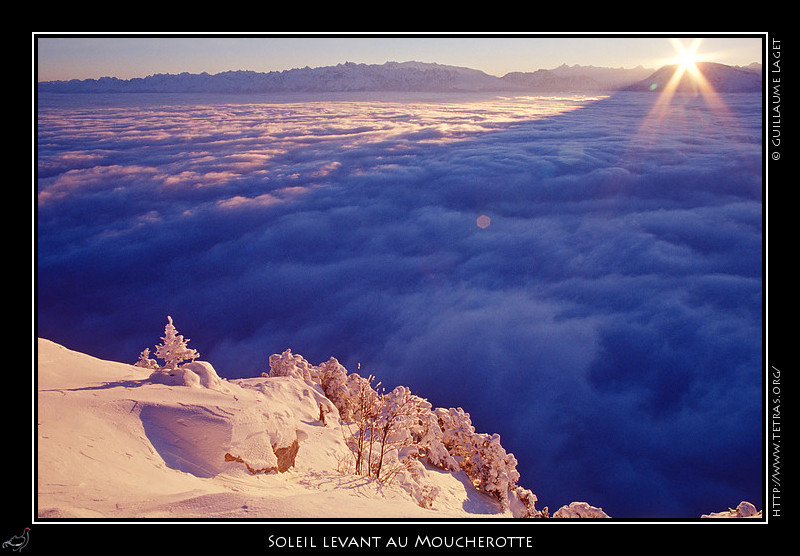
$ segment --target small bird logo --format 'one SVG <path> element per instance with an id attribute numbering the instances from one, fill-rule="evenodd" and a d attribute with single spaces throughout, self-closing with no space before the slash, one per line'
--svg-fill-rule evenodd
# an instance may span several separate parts
<path id="1" fill-rule="evenodd" d="M 28 544 L 29 538 L 29 534 L 30 528 L 26 527 L 21 535 L 16 535 L 5 541 L 2 545 L 3 548 L 11 548 L 15 551 L 20 551 Z"/>

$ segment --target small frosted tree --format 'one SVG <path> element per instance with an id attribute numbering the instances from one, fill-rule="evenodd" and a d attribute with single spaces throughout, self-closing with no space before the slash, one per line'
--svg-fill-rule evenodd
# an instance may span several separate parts
<path id="1" fill-rule="evenodd" d="M 159 365 L 155 359 L 150 358 L 150 352 L 149 348 L 145 348 L 140 354 L 139 358 L 134 365 L 138 367 L 149 369 L 158 369 Z"/>
<path id="2" fill-rule="evenodd" d="M 189 340 L 180 335 L 173 324 L 172 317 L 168 316 L 168 322 L 165 328 L 164 336 L 161 338 L 163 343 L 156 346 L 156 356 L 165 361 L 164 367 L 168 369 L 177 369 L 184 361 L 193 361 L 200 356 L 197 351 L 187 347 Z"/>

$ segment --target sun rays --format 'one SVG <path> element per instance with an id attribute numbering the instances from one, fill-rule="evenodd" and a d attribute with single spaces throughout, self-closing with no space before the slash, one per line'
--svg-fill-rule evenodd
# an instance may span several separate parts
<path id="1" fill-rule="evenodd" d="M 697 51 L 701 43 L 701 39 L 695 39 L 687 48 L 681 42 L 676 39 L 671 39 L 671 42 L 676 50 L 677 54 L 673 62 L 679 66 L 675 73 L 687 71 L 696 72 L 697 71 L 696 63 L 700 61 L 702 57 L 697 53 Z"/>
<path id="2" fill-rule="evenodd" d="M 685 112 L 685 104 L 689 98 L 701 97 L 711 112 L 719 114 L 728 112 L 725 104 L 704 72 L 710 68 L 707 56 L 698 52 L 703 39 L 696 38 L 687 44 L 677 39 L 669 39 L 676 52 L 661 70 L 662 79 L 654 82 L 650 89 L 659 95 L 643 122 L 637 135 L 641 140 L 645 136 L 653 140 L 658 136 L 657 131 L 669 116 L 674 121 L 676 116 Z M 683 123 L 688 126 L 695 126 L 701 123 L 690 118 Z M 676 98 L 677 93 L 690 95 Z"/>
<path id="3" fill-rule="evenodd" d="M 691 92 L 702 95 L 704 99 L 711 102 L 712 106 L 717 104 L 718 96 L 701 69 L 704 58 L 697 52 L 702 39 L 694 39 L 687 47 L 678 40 L 672 39 L 672 43 L 677 52 L 672 64 L 674 70 L 668 82 L 664 87 L 654 108 L 660 111 L 666 109 L 672 101 L 675 92 Z"/>

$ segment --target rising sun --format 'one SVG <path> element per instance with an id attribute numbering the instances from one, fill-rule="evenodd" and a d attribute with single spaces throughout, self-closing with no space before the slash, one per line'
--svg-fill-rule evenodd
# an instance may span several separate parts
<path id="1" fill-rule="evenodd" d="M 704 58 L 697 52 L 702 39 L 695 39 L 687 46 L 676 39 L 671 40 L 676 52 L 671 62 L 675 68 L 671 78 L 664 88 L 667 99 L 677 90 L 684 90 L 688 87 L 692 90 L 701 92 L 705 94 L 713 94 L 713 90 L 710 84 L 702 72 L 702 64 L 698 65 Z"/>
<path id="2" fill-rule="evenodd" d="M 701 39 L 694 39 L 687 45 L 677 39 L 670 39 L 675 51 L 671 58 L 665 58 L 668 62 L 662 75 L 666 82 L 654 83 L 650 89 L 661 91 L 644 121 L 649 123 L 662 121 L 674 108 L 673 103 L 676 93 L 690 93 L 694 95 L 700 94 L 707 104 L 715 109 L 724 109 L 722 102 L 708 79 L 703 73 L 709 70 L 701 62 L 708 62 L 708 57 L 697 53 L 701 43 Z"/>
<path id="3" fill-rule="evenodd" d="M 697 66 L 695 66 L 698 59 L 694 52 L 687 50 L 682 52 L 678 55 L 676 60 L 678 64 L 682 69 L 690 71 Z"/>
<path id="4" fill-rule="evenodd" d="M 679 66 L 677 71 L 682 72 L 686 71 L 693 72 L 697 71 L 696 63 L 699 61 L 700 57 L 697 53 L 697 50 L 700 44 L 700 40 L 696 39 L 687 47 L 677 41 L 673 41 L 677 52 L 674 63 Z"/>

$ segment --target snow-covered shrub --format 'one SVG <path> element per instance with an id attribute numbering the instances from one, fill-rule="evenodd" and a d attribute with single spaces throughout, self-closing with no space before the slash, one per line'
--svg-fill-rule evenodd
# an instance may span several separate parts
<path id="1" fill-rule="evenodd" d="M 509 491 L 509 508 L 514 518 L 545 518 L 549 517 L 547 507 L 540 511 L 536 509 L 535 505 L 538 500 L 537 496 L 531 491 L 520 486 L 517 486 Z"/>
<path id="2" fill-rule="evenodd" d="M 417 458 L 432 466 L 451 471 L 458 471 L 460 467 L 443 442 L 443 431 L 439 424 L 439 420 L 429 401 L 412 394 L 406 387 L 400 387 L 393 392 L 392 403 L 396 404 L 400 395 L 407 397 L 412 403 L 413 411 L 404 417 L 399 427 L 406 432 L 402 449 L 403 455 Z"/>
<path id="3" fill-rule="evenodd" d="M 470 476 L 478 489 L 494 497 L 501 502 L 503 508 L 508 508 L 508 492 L 515 486 L 520 476 L 516 469 L 517 461 L 513 454 L 508 454 L 501 444 L 499 434 L 480 434 L 475 437 L 475 450 L 470 459 Z"/>
<path id="4" fill-rule="evenodd" d="M 281 354 L 271 354 L 269 377 L 289 376 L 302 379 L 318 386 L 336 408 L 342 421 L 346 444 L 353 453 L 355 473 L 374 477 L 381 481 L 396 480 L 423 505 L 429 505 L 436 493 L 419 481 L 422 462 L 447 471 L 463 470 L 477 489 L 495 498 L 505 510 L 511 507 L 515 515 L 543 517 L 535 508 L 536 496 L 516 484 L 520 477 L 516 468 L 517 460 L 502 447 L 499 435 L 479 434 L 472 425 L 470 415 L 461 408 L 433 408 L 428 400 L 415 395 L 405 386 L 399 386 L 387 394 L 379 388 L 380 384 L 373 385 L 374 376 L 363 377 L 357 373 L 350 373 L 333 357 L 317 366 L 312 366 L 302 357 L 288 349 Z"/>
<path id="5" fill-rule="evenodd" d="M 610 517 L 600 508 L 595 507 L 585 502 L 572 502 L 567 506 L 563 506 L 553 514 L 553 518 L 608 518 Z"/>
<path id="6" fill-rule="evenodd" d="M 701 518 L 758 518 L 762 517 L 762 511 L 757 510 L 756 506 L 751 503 L 743 500 L 735 509 L 731 508 L 726 511 L 702 515 Z"/>
<path id="7" fill-rule="evenodd" d="M 293 354 L 290 349 L 286 349 L 282 354 L 274 354 L 269 357 L 269 377 L 288 376 L 314 382 L 317 381 L 317 370 L 299 354 Z"/>
<path id="8" fill-rule="evenodd" d="M 436 415 L 428 402 L 424 400 L 428 408 L 418 414 L 418 422 L 411 429 L 414 442 L 413 446 L 416 451 L 417 457 L 431 466 L 450 471 L 457 471 L 461 468 L 452 456 L 443 442 L 443 433 Z"/>
<path id="9" fill-rule="evenodd" d="M 328 399 L 335 405 L 339 412 L 341 418 L 346 421 L 351 421 L 354 416 L 353 392 L 349 388 L 347 369 L 338 362 L 333 356 L 327 361 L 322 363 L 318 366 L 317 375 L 320 387 Z"/>
<path id="10" fill-rule="evenodd" d="M 474 443 L 475 429 L 471 422 L 471 416 L 461 408 L 436 408 L 434 412 L 441 430 L 441 441 L 451 456 L 462 469 L 467 464 L 475 449 Z"/>
<path id="11" fill-rule="evenodd" d="M 478 489 L 496 498 L 504 508 L 508 508 L 509 504 L 508 492 L 517 486 L 520 475 L 516 469 L 517 461 L 513 454 L 507 453 L 500 443 L 500 435 L 494 434 L 476 433 L 469 414 L 461 408 L 438 408 L 434 411 L 442 432 L 441 441 L 457 464 L 467 475 Z"/>
<path id="12" fill-rule="evenodd" d="M 379 454 L 377 462 L 375 475 L 380 479 L 383 468 L 384 457 L 387 451 L 394 450 L 401 456 L 415 457 L 419 454 L 415 446 L 415 437 L 420 435 L 421 415 L 430 411 L 430 404 L 425 400 L 415 395 L 405 386 L 398 386 L 389 393 L 380 395 L 380 410 L 376 417 L 375 429 L 377 433 L 377 441 L 379 445 Z"/>
<path id="13" fill-rule="evenodd" d="M 393 466 L 395 469 L 392 474 L 391 479 L 408 493 L 416 502 L 420 506 L 424 508 L 431 508 L 436 498 L 441 490 L 437 485 L 428 483 L 425 478 L 426 470 L 420 461 L 415 458 L 407 457 L 401 460 L 398 465 Z"/>
<path id="14" fill-rule="evenodd" d="M 379 394 L 372 385 L 374 378 L 371 374 L 366 379 L 355 373 L 348 375 L 347 385 L 348 389 L 352 394 L 353 424 L 356 428 L 355 432 L 351 432 L 348 443 L 354 451 L 355 459 L 355 472 L 359 474 L 370 475 L 372 471 L 372 450 L 374 446 L 375 434 L 375 423 L 380 411 L 381 400 Z"/>
<path id="15" fill-rule="evenodd" d="M 168 316 L 168 322 L 165 328 L 164 336 L 161 338 L 163 343 L 156 346 L 156 356 L 165 361 L 164 367 L 170 369 L 177 369 L 185 361 L 192 361 L 200 356 L 197 351 L 187 347 L 189 340 L 180 335 L 173 324 L 172 317 Z"/>

